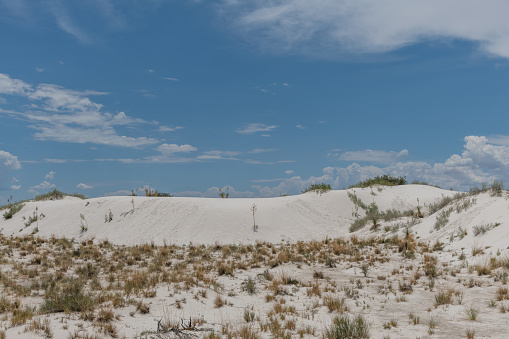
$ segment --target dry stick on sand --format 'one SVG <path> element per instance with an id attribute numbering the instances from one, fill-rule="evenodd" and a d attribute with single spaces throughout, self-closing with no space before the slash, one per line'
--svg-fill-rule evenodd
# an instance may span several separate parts
<path id="1" fill-rule="evenodd" d="M 253 214 L 253 231 L 255 231 L 256 232 L 258 228 L 258 225 L 256 225 L 255 218 L 255 212 L 257 211 L 257 207 L 255 203 L 254 202 L 251 208 L 251 210 Z"/>

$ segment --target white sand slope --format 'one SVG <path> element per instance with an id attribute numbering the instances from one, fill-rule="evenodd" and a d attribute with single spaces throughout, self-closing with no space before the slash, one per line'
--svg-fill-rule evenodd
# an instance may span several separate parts
<path id="1" fill-rule="evenodd" d="M 455 192 L 422 185 L 407 185 L 401 186 L 331 191 L 321 195 L 312 192 L 296 196 L 269 198 L 235 199 L 134 197 L 134 211 L 131 204 L 132 197 L 106 197 L 83 200 L 69 197 L 58 201 L 27 202 L 21 211 L 9 220 L 0 219 L 0 229 L 4 235 L 18 236 L 33 233 L 37 223 L 25 227 L 24 223 L 37 210 L 45 216 L 38 221 L 38 235 L 45 237 L 53 235 L 60 237 L 106 239 L 117 244 L 139 244 L 149 242 L 175 244 L 202 243 L 206 244 L 221 243 L 252 243 L 256 241 L 276 242 L 321 239 L 349 235 L 348 228 L 355 219 L 352 215 L 354 207 L 346 192 L 354 192 L 366 205 L 374 201 L 382 212 L 388 209 L 408 210 L 416 208 L 418 198 L 421 206 L 427 205 L 446 195 L 451 195 Z M 491 204 L 490 198 L 482 199 L 468 211 L 471 225 L 485 221 L 507 219 L 507 206 L 501 215 L 504 199 L 499 198 L 489 210 L 491 217 L 484 217 L 485 204 Z M 438 235 L 428 233 L 434 222 L 433 216 L 415 227 L 422 238 Z M 255 215 L 258 231 L 254 233 L 251 207 L 254 203 L 258 207 Z M 113 215 L 112 222 L 105 222 L 105 215 L 111 211 Z M 88 227 L 87 232 L 81 233 L 81 223 Z M 446 236 L 450 228 L 440 232 L 439 236 Z M 453 216 L 450 223 L 457 223 Z M 370 233 L 367 226 L 363 233 Z M 490 218 L 497 213 L 498 219 Z M 84 222 L 79 216 L 84 215 Z"/>

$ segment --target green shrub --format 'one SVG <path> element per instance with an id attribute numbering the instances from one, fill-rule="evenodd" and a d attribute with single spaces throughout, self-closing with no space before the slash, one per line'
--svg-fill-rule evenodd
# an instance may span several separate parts
<path id="1" fill-rule="evenodd" d="M 6 220 L 10 219 L 18 212 L 23 208 L 24 204 L 22 203 L 16 203 L 18 204 L 11 205 L 9 209 L 3 214 L 3 218 Z"/>
<path id="2" fill-rule="evenodd" d="M 378 176 L 374 178 L 367 179 L 356 184 L 349 186 L 349 188 L 356 188 L 354 187 L 362 188 L 369 187 L 375 185 L 393 186 L 400 185 L 406 185 L 407 183 L 406 178 L 404 177 L 396 177 L 385 175 L 381 176 Z"/>
<path id="3" fill-rule="evenodd" d="M 322 183 L 318 184 L 313 184 L 309 187 L 303 190 L 301 193 L 304 193 L 312 191 L 317 192 L 315 193 L 320 194 L 325 193 L 331 190 L 331 185 L 329 184 Z"/>
<path id="4" fill-rule="evenodd" d="M 70 194 L 62 192 L 56 189 L 54 189 L 54 190 L 44 194 L 37 195 L 34 200 L 36 201 L 51 200 L 60 200 L 64 198 L 66 196 L 71 196 L 76 197 L 82 199 L 86 199 L 88 198 L 84 195 L 80 193 L 76 193 Z"/>
<path id="5" fill-rule="evenodd" d="M 332 323 L 330 327 L 326 329 L 325 337 L 329 339 L 358 339 L 369 338 L 369 334 L 370 326 L 362 315 L 355 315 L 352 319 L 346 314 L 334 318 Z"/>
<path id="6" fill-rule="evenodd" d="M 490 195 L 493 197 L 501 197 L 502 195 L 503 188 L 504 186 L 503 181 L 499 181 L 495 180 L 490 186 Z"/>

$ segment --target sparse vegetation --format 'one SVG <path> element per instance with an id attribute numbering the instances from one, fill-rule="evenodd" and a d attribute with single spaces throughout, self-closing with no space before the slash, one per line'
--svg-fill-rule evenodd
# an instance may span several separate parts
<path id="1" fill-rule="evenodd" d="M 373 178 L 367 179 L 356 184 L 349 186 L 349 188 L 363 188 L 370 187 L 376 185 L 391 186 L 402 185 L 406 185 L 407 183 L 406 178 L 404 177 L 395 177 L 387 175 L 383 175 L 381 176 L 377 176 Z"/>
<path id="2" fill-rule="evenodd" d="M 321 183 L 319 184 L 313 184 L 311 185 L 307 188 L 301 191 L 301 193 L 314 192 L 318 194 L 322 194 L 327 192 L 331 190 L 331 185 L 329 184 Z"/>
<path id="3" fill-rule="evenodd" d="M 80 193 L 73 193 L 71 194 L 62 192 L 56 189 L 44 194 L 36 195 L 34 199 L 35 201 L 54 200 L 60 200 L 64 198 L 66 196 L 70 196 L 82 199 L 87 199 L 86 196 Z"/>

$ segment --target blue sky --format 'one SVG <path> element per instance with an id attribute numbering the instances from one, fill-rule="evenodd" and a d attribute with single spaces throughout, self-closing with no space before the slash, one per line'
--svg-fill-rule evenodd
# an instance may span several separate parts
<path id="1" fill-rule="evenodd" d="M 416 2 L 396 1 L 297 0 L 135 1 L 57 1 L 0 0 L 0 204 L 12 194 L 17 201 L 56 188 L 68 192 L 80 192 L 90 197 L 122 194 L 145 185 L 176 195 L 218 197 L 218 189 L 229 185 L 232 197 L 294 195 L 312 183 L 328 182 L 337 190 L 375 175 L 390 174 L 460 189 L 499 179 L 509 182 L 509 101 L 506 93 L 509 81 L 509 24 L 505 18 L 509 5 L 506 1 L 492 1 L 489 7 L 478 1 L 457 0 Z"/>

